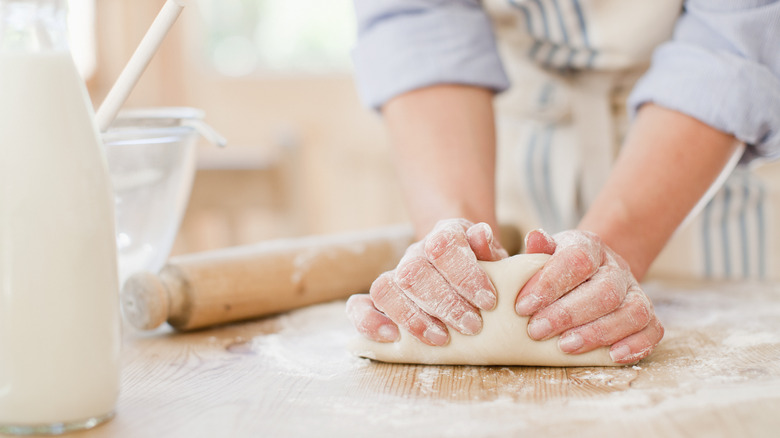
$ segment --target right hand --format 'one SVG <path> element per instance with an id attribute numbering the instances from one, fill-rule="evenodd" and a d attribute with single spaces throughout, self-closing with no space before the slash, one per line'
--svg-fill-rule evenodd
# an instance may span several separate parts
<path id="1" fill-rule="evenodd" d="M 400 327 L 426 344 L 434 346 L 446 345 L 449 341 L 448 326 L 465 335 L 473 335 L 481 332 L 482 320 L 479 310 L 489 310 L 496 306 L 497 295 L 492 283 L 476 261 L 496 261 L 508 256 L 486 223 L 474 224 L 464 219 L 441 220 L 426 237 L 410 246 L 394 271 L 386 272 L 374 281 L 368 294 L 353 295 L 347 302 L 347 315 L 360 333 L 369 339 L 379 342 L 392 342 L 398 340 Z"/>

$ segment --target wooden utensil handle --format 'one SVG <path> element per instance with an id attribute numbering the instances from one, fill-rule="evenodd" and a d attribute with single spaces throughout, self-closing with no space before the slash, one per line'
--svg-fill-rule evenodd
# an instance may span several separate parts
<path id="1" fill-rule="evenodd" d="M 122 306 L 126 319 L 134 326 L 141 329 L 153 329 L 166 321 L 178 330 L 189 330 L 276 313 L 308 305 L 345 297 L 352 294 L 367 291 L 373 281 L 381 273 L 394 268 L 413 239 L 413 230 L 406 225 L 353 233 L 277 240 L 172 258 L 159 274 L 141 273 L 134 275 L 125 283 L 122 293 Z"/>

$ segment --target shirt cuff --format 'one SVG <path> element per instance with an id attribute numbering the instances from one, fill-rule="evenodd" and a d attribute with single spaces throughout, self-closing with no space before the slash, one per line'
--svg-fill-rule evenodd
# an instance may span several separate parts
<path id="1" fill-rule="evenodd" d="M 453 1 L 438 6 L 412 8 L 373 20 L 370 25 L 363 29 L 353 52 L 357 88 L 363 102 L 368 107 L 379 108 L 391 98 L 408 91 L 436 84 L 460 84 L 484 87 L 499 92 L 509 88 L 509 82 L 500 60 L 489 19 L 480 6 L 469 6 Z"/>
<path id="2" fill-rule="evenodd" d="M 775 159 L 780 157 L 780 79 L 766 66 L 728 52 L 710 50 L 696 45 L 677 42 L 669 42 L 659 47 L 654 54 L 651 68 L 638 83 L 629 98 L 628 106 L 633 118 L 641 105 L 649 102 L 689 115 L 716 129 L 734 136 L 749 145 L 742 162 L 758 158 Z"/>

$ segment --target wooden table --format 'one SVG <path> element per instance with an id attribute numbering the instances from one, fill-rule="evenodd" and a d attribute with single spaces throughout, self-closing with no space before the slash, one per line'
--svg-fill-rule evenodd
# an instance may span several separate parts
<path id="1" fill-rule="evenodd" d="M 666 338 L 651 357 L 630 368 L 555 368 L 387 365 L 349 356 L 344 347 L 354 333 L 344 315 L 343 302 L 329 303 L 262 320 L 180 335 L 167 329 L 151 333 L 125 332 L 123 388 L 115 420 L 95 429 L 69 436 L 86 437 L 456 437 L 528 436 L 533 437 L 780 437 L 780 285 L 743 284 L 671 286 L 656 283 L 645 285 L 667 330 Z"/>

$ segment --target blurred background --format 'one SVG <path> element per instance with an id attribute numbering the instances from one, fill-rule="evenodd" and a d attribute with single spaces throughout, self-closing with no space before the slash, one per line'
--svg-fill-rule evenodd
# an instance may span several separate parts
<path id="1" fill-rule="evenodd" d="M 124 108 L 171 106 L 187 106 L 205 110 L 207 122 L 229 140 L 228 148 L 220 149 L 201 140 L 197 170 L 190 202 L 174 247 L 173 254 L 201 251 L 280 237 L 348 231 L 407 221 L 384 130 L 377 115 L 361 106 L 354 87 L 349 53 L 356 37 L 352 0 L 191 0 L 130 97 Z M 95 105 L 99 105 L 161 8 L 165 0 L 70 0 L 71 46 Z"/>

